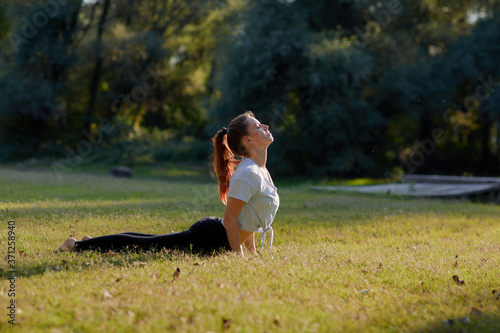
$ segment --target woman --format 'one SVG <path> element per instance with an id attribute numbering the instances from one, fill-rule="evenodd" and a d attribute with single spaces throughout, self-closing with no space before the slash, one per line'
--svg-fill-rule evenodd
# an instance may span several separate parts
<path id="1" fill-rule="evenodd" d="M 268 126 L 260 123 L 250 110 L 233 119 L 227 128 L 221 130 L 211 139 L 214 146 L 213 167 L 218 179 L 219 197 L 226 206 L 224 218 L 210 217 L 199 220 L 186 231 L 163 235 L 156 235 L 136 233 L 124 233 L 93 238 L 85 236 L 80 242 L 70 236 L 57 251 L 108 250 L 118 250 L 139 248 L 145 250 L 158 249 L 189 249 L 210 251 L 223 248 L 243 255 L 242 243 L 251 252 L 255 251 L 254 232 L 262 232 L 261 250 L 264 243 L 266 233 L 270 231 L 271 239 L 270 244 L 272 248 L 273 236 L 272 223 L 279 206 L 279 197 L 270 175 L 266 168 L 267 154 L 267 148 L 274 140 Z M 236 154 L 242 159 L 235 159 Z"/>

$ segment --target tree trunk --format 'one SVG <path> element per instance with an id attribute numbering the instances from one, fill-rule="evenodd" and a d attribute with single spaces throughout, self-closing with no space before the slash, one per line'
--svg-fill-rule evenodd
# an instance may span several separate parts
<path id="1" fill-rule="evenodd" d="M 84 121 L 84 128 L 89 131 L 92 123 L 92 119 L 94 116 L 94 110 L 97 94 L 98 85 L 100 80 L 102 68 L 103 61 L 102 46 L 102 38 L 110 5 L 110 0 L 104 0 L 103 9 L 99 22 L 95 50 L 95 65 L 90 87 L 90 93 L 89 102 L 86 115 Z"/>

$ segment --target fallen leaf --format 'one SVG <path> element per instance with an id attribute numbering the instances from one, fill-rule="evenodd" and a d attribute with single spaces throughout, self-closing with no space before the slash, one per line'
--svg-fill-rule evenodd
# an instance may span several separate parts
<path id="1" fill-rule="evenodd" d="M 453 275 L 453 277 L 452 277 L 454 282 L 459 285 L 464 285 L 465 283 L 462 279 L 461 281 L 458 275 Z"/>
<path id="2" fill-rule="evenodd" d="M 116 255 L 116 252 L 115 252 L 111 250 L 110 250 L 103 255 L 108 258 L 113 256 Z"/>
<path id="3" fill-rule="evenodd" d="M 111 293 L 107 291 L 103 291 L 102 295 L 103 299 L 111 299 L 113 297 Z"/>
<path id="4" fill-rule="evenodd" d="M 178 277 L 179 277 L 180 273 L 180 269 L 181 268 L 177 267 L 173 274 L 173 278 L 172 282 L 175 282 Z"/>
<path id="5" fill-rule="evenodd" d="M 222 318 L 222 326 L 223 330 L 227 330 L 232 326 L 230 325 L 234 322 L 230 319 Z"/>

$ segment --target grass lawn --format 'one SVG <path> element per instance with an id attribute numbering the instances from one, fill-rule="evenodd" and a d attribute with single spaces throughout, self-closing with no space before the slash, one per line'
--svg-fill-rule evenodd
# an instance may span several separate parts
<path id="1" fill-rule="evenodd" d="M 267 245 L 261 255 L 242 258 L 228 253 L 208 256 L 175 252 L 147 253 L 52 253 L 67 236 L 73 235 L 77 238 L 129 231 L 160 233 L 184 230 L 201 217 L 223 215 L 224 207 L 218 199 L 216 184 L 203 176 L 189 182 L 159 171 L 153 178 L 118 179 L 82 173 L 66 174 L 62 180 L 49 171 L 19 171 L 0 169 L 0 246 L 2 251 L 1 274 L 6 277 L 10 275 L 7 261 L 9 222 L 15 223 L 15 263 L 18 278 L 15 282 L 15 296 L 10 295 L 11 283 L 5 278 L 0 281 L 0 331 L 6 332 L 10 327 L 7 307 L 13 299 L 16 307 L 15 330 L 21 332 L 303 332 L 500 332 L 500 206 L 459 201 L 419 200 L 396 197 L 316 192 L 311 190 L 308 183 L 277 182 L 281 199 L 281 206 L 274 223 L 275 237 L 272 254 Z M 172 276 L 178 267 L 181 273 L 175 280 Z M 454 274 L 464 283 L 454 282 Z"/>

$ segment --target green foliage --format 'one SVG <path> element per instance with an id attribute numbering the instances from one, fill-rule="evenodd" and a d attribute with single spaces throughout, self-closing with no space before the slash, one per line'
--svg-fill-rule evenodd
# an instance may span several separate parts
<path id="1" fill-rule="evenodd" d="M 497 69 L 492 64 L 498 51 L 498 21 L 495 16 L 495 8 L 484 3 L 444 1 L 433 2 L 423 1 L 305 2 L 261 1 L 252 3 L 241 17 L 241 27 L 228 50 L 227 65 L 221 70 L 219 85 L 221 98 L 212 111 L 218 122 L 226 121 L 238 110 L 251 109 L 274 129 L 277 145 L 273 147 L 270 161 L 274 169 L 285 173 L 318 175 L 362 173 L 370 170 L 378 175 L 414 158 L 423 142 L 433 145 L 421 162 L 413 163 L 411 172 L 453 172 L 448 166 L 462 164 L 462 159 L 456 159 L 464 150 L 455 144 L 458 133 L 454 123 L 448 119 L 453 105 L 467 103 L 484 80 L 478 79 L 483 72 L 483 79 L 493 81 L 487 95 L 476 108 L 477 116 L 470 117 L 466 152 L 481 146 L 474 158 L 475 164 L 465 163 L 464 169 L 484 174 L 495 174 L 498 169 L 498 128 L 496 79 Z"/>
<path id="2" fill-rule="evenodd" d="M 198 141 L 193 137 L 189 137 L 185 136 L 181 140 L 171 141 L 162 146 L 158 147 L 154 150 L 154 157 L 156 161 L 198 161 L 205 160 L 210 149 L 210 145 L 206 142 Z"/>
<path id="3" fill-rule="evenodd" d="M 110 120 L 119 124 L 127 124 L 127 128 L 118 127 L 126 133 L 113 133 L 104 137 L 103 146 L 120 145 L 119 138 L 134 132 L 141 132 L 141 128 L 177 131 L 177 136 L 200 136 L 207 121 L 202 102 L 211 69 L 212 52 L 215 47 L 215 40 L 199 36 L 225 35 L 224 28 L 219 28 L 219 23 L 225 20 L 227 10 L 222 1 L 137 1 L 132 4 L 128 1 L 117 1 L 106 15 L 102 2 L 87 4 L 74 0 L 52 8 L 50 13 L 39 2 L 31 1 L 9 5 L 13 18 L 11 31 L 3 42 L 9 46 L 0 64 L 0 88 L 8 93 L 0 108 L 0 148 L 2 161 L 28 157 L 38 154 L 51 154 L 64 157 L 67 148 L 74 150 L 80 141 L 87 139 L 83 132 L 95 130 L 103 120 Z M 98 29 L 102 29 L 102 43 L 96 47 Z M 96 71 L 98 61 L 102 70 Z M 47 20 L 33 22 L 41 17 Z M 94 103 L 88 101 L 95 96 Z"/>
<path id="4" fill-rule="evenodd" d="M 300 18 L 298 13 L 294 12 L 292 7 L 275 1 L 267 1 L 265 2 L 253 2 L 243 14 L 242 25 L 225 52 L 227 52 L 220 80 L 220 89 L 223 95 L 223 99 L 216 108 L 217 112 L 214 115 L 218 121 L 227 120 L 233 117 L 235 112 L 248 109 L 261 110 L 262 113 L 268 113 L 274 108 L 280 109 L 287 104 L 287 97 L 283 92 L 287 88 L 291 91 L 300 84 L 300 67 L 305 66 L 307 61 L 304 52 L 305 35 Z"/>
<path id="5" fill-rule="evenodd" d="M 0 108 L 0 162 L 40 155 L 65 159 L 69 151 L 77 151 L 90 132 L 103 137 L 86 160 L 130 161 L 129 151 L 149 162 L 158 159 L 206 158 L 206 143 L 213 133 L 240 112 L 251 108 L 263 122 L 270 124 L 276 139 L 269 162 L 273 170 L 291 175 L 302 174 L 309 176 L 370 174 L 379 178 L 385 171 L 400 168 L 419 152 L 419 143 L 434 139 L 437 129 L 445 139 L 433 143 L 435 149 L 412 168 L 412 172 L 497 174 L 500 169 L 499 71 L 497 65 L 500 1 L 408 0 L 340 0 L 296 1 L 274 0 L 198 0 L 134 1 L 122 0 L 87 2 L 72 0 L 63 2 L 26 0 L 0 3 L 0 89 L 3 93 Z M 155 150 L 132 140 L 155 131 L 168 133 L 168 140 Z M 114 123 L 116 130 L 111 133 L 98 133 L 103 122 Z M 466 152 L 472 152 L 473 156 L 458 158 Z M 187 144 L 183 138 L 197 138 Z"/>
<path id="6" fill-rule="evenodd" d="M 340 35 L 329 21 L 316 18 L 311 22 L 313 15 L 324 8 L 325 4 L 316 3 L 309 8 L 309 12 L 304 10 L 306 2 L 288 3 L 273 1 L 253 2 L 243 16 L 241 32 L 234 36 L 235 41 L 227 57 L 227 66 L 223 69 L 220 80 L 221 101 L 214 109 L 219 122 L 226 120 L 237 110 L 251 109 L 265 122 L 269 122 L 272 129 L 276 129 L 276 137 L 279 147 L 274 150 L 270 161 L 276 171 L 287 173 L 301 173 L 323 175 L 338 173 L 356 173 L 373 166 L 369 156 L 374 148 L 366 145 L 373 141 L 378 128 L 384 124 L 383 118 L 366 100 L 370 78 L 374 73 L 373 62 L 369 53 L 357 49 L 350 51 L 347 44 L 338 39 Z M 338 6 L 351 6 L 340 1 Z M 318 26 L 323 22 L 325 26 Z"/>
<path id="7" fill-rule="evenodd" d="M 396 66 L 384 74 L 380 82 L 377 103 L 386 110 L 385 114 L 390 120 L 391 124 L 397 121 L 405 126 L 391 126 L 392 131 L 399 128 L 399 132 L 393 131 L 393 136 L 402 140 L 392 140 L 388 136 L 388 146 L 397 151 L 412 145 L 416 137 L 420 140 L 433 139 L 433 131 L 445 131 L 444 140 L 435 144 L 436 152 L 426 157 L 425 163 L 418 167 L 421 172 L 434 172 L 448 165 L 453 165 L 453 172 L 457 174 L 472 170 L 477 173 L 488 174 L 495 174 L 499 168 L 497 143 L 498 139 L 497 130 L 499 119 L 498 106 L 500 90 L 500 74 L 494 60 L 500 50 L 498 46 L 500 36 L 498 28 L 499 22 L 497 18 L 481 20 L 469 34 L 457 38 L 438 54 L 433 56 L 429 54 L 410 66 Z M 414 121 L 417 126 L 410 126 L 404 123 Z M 401 110 L 406 110 L 406 116 L 402 116 Z"/>
<path id="8" fill-rule="evenodd" d="M 1 132 L 0 144 L 3 149 L 0 155 L 0 160 L 6 160 L 27 157 L 43 152 L 44 144 L 53 143 L 62 138 L 63 134 L 57 131 L 63 123 L 67 111 L 62 96 L 68 70 L 75 62 L 73 47 L 77 33 L 78 15 L 81 5 L 81 1 L 68 1 L 65 5 L 61 5 L 54 12 L 54 16 L 50 16 L 41 10 L 40 6 L 16 5 L 12 5 L 12 11 L 24 18 L 15 22 L 11 31 L 8 36 L 9 43 L 12 51 L 4 57 L 3 61 L 0 65 L 0 89 L 5 93 L 3 102 L 0 106 Z"/>
<path id="9" fill-rule="evenodd" d="M 5 3 L 0 3 L 0 41 L 6 37 L 10 28 L 10 22 L 8 18 L 7 11 L 7 4 Z"/>

